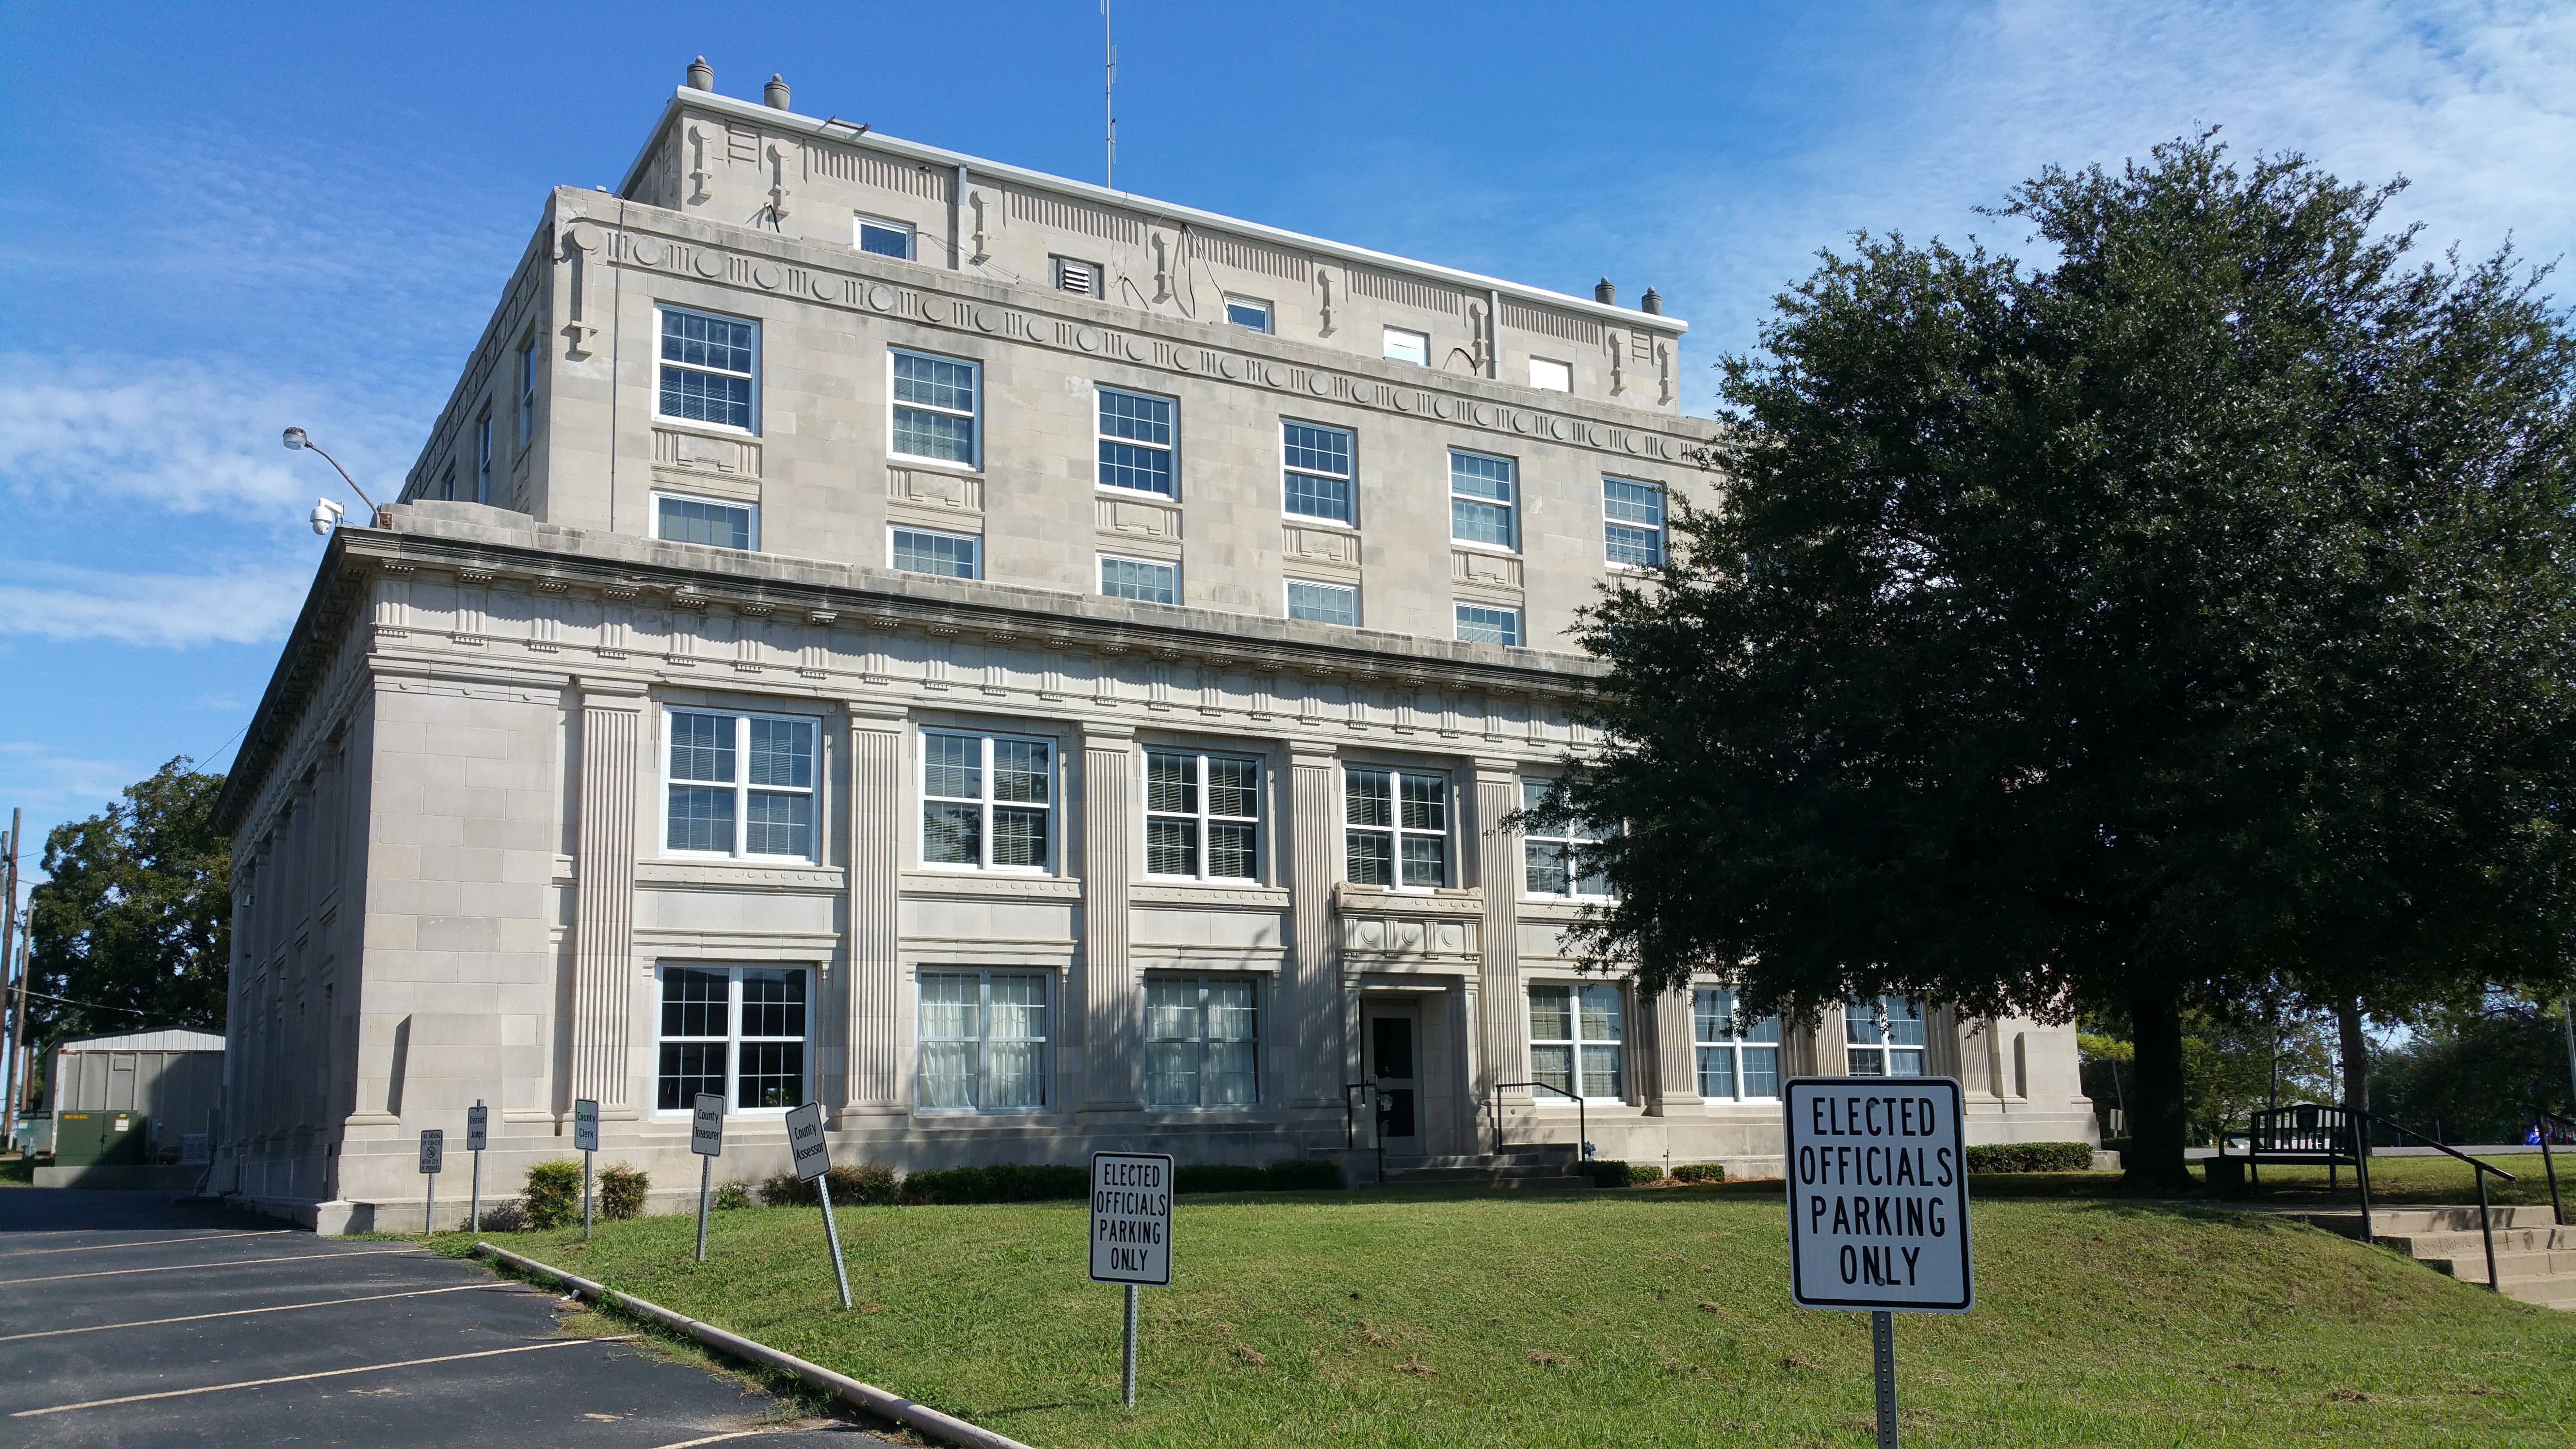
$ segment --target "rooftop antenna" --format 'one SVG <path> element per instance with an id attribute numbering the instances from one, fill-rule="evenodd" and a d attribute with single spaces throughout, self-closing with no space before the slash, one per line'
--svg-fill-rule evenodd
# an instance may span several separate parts
<path id="1" fill-rule="evenodd" d="M 1106 148 L 1105 187 L 1114 190 L 1114 174 L 1117 139 L 1117 124 L 1114 106 L 1114 91 L 1117 67 L 1117 52 L 1111 37 L 1111 19 L 1110 0 L 1100 0 L 1104 26 L 1105 72 L 1104 103 Z"/>

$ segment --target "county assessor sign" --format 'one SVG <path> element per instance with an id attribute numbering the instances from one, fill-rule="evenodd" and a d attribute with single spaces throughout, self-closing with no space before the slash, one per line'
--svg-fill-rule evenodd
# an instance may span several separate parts
<path id="1" fill-rule="evenodd" d="M 1806 1308 L 1965 1313 L 1973 1302 L 1960 1086 L 1953 1079 L 1926 1077 L 1806 1078 L 1791 1079 L 1784 1092 L 1794 1302 Z"/>

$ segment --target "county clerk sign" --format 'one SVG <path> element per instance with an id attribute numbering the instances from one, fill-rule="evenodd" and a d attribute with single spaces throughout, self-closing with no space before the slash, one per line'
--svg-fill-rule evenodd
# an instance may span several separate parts
<path id="1" fill-rule="evenodd" d="M 1885 1311 L 1966 1312 L 1973 1303 L 1960 1086 L 1948 1077 L 1792 1078 L 1785 1090 L 1794 1302 L 1804 1307 Z"/>

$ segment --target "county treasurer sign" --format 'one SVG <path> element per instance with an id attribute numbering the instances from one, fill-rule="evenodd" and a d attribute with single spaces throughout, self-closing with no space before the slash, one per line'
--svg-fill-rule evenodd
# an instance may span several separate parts
<path id="1" fill-rule="evenodd" d="M 1960 1087 L 1948 1078 L 1795 1078 L 1785 1088 L 1794 1302 L 1808 1308 L 1964 1313 L 1973 1305 Z"/>

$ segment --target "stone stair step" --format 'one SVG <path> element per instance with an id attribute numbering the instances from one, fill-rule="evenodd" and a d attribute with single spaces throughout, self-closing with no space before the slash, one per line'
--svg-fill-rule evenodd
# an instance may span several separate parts
<path id="1" fill-rule="evenodd" d="M 1388 1181 L 1421 1182 L 1496 1182 L 1522 1180 L 1564 1178 L 1569 1181 L 1578 1180 L 1555 1165 L 1518 1164 L 1493 1166 L 1429 1166 L 1389 1172 Z"/>
<path id="2" fill-rule="evenodd" d="M 2576 1251 L 2505 1252 L 2500 1249 L 2496 1256 L 2496 1272 L 2500 1278 L 2576 1275 Z M 2420 1259 L 2464 1281 L 2484 1283 L 2487 1275 L 2486 1261 L 2482 1252 Z"/>
<path id="3" fill-rule="evenodd" d="M 2476 1231 L 2431 1233 L 2415 1235 L 2382 1234 L 2379 1243 L 2423 1260 L 2484 1255 L 2484 1237 Z M 2493 1235 L 2496 1252 L 2500 1254 L 2576 1250 L 2576 1229 L 2498 1228 Z"/>
<path id="4" fill-rule="evenodd" d="M 2523 1302 L 2576 1312 L 2576 1274 L 2561 1274 L 2547 1277 L 2504 1277 L 2499 1281 L 2502 1295 Z"/>

